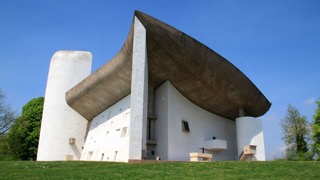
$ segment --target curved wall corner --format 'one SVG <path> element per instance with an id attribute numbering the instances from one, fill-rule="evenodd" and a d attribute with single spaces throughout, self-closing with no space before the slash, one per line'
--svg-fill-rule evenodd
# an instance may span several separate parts
<path id="1" fill-rule="evenodd" d="M 91 72 L 92 59 L 92 55 L 90 52 L 82 51 L 58 51 L 53 56 L 51 60 L 47 83 L 43 113 L 41 125 L 40 135 L 38 148 L 37 161 L 44 161 L 67 160 L 76 160 L 80 159 L 82 148 L 84 144 L 84 138 L 88 122 L 79 114 L 68 106 L 65 99 L 65 93 L 71 88 L 88 76 Z M 70 138 L 75 138 L 70 141 L 69 143 Z"/>
<path id="2" fill-rule="evenodd" d="M 245 146 L 250 145 L 256 145 L 256 153 L 253 158 L 255 160 L 261 161 L 265 161 L 265 155 L 264 138 L 263 134 L 262 123 L 260 119 L 251 117 L 240 117 L 236 119 L 237 142 L 238 151 L 238 155 L 239 157 L 242 152 Z"/>

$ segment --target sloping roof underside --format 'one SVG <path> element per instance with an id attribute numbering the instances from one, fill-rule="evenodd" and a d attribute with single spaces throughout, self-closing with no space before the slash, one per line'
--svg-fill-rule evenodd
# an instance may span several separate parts
<path id="1" fill-rule="evenodd" d="M 139 19 L 146 29 L 147 35 L 147 52 L 149 71 L 149 84 L 155 88 L 159 87 L 163 83 L 168 80 L 177 88 L 179 92 L 192 102 L 204 109 L 221 116 L 233 120 L 239 116 L 239 109 L 242 108 L 247 116 L 257 117 L 261 116 L 267 112 L 271 104 L 255 85 L 239 70 L 227 60 L 198 41 L 178 30 L 156 19 L 136 10 L 135 16 Z M 133 31 L 134 25 L 132 24 L 129 35 L 123 47 L 115 57 L 66 93 L 66 100 L 70 106 L 88 120 L 90 121 L 97 115 L 121 99 L 131 93 L 131 78 L 133 39 Z"/>

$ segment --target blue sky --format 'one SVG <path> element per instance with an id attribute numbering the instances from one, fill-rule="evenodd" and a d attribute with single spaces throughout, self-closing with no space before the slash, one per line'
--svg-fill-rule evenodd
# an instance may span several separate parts
<path id="1" fill-rule="evenodd" d="M 281 157 L 281 150 L 284 146 L 281 136 L 281 130 L 279 122 L 285 115 L 288 104 L 295 105 L 310 122 L 316 106 L 314 101 L 320 99 L 320 0 L 273 0 L 265 1 L 239 0 L 167 1 L 152 1 L 148 0 L 134 1 L 116 0 L 112 1 L 94 0 L 58 0 L 52 1 L 30 0 L 0 0 L 0 87 L 6 94 L 7 100 L 17 112 L 21 111 L 22 106 L 35 97 L 44 96 L 50 60 L 53 54 L 59 50 L 84 50 L 91 51 L 93 55 L 93 71 L 100 67 L 115 55 L 123 45 L 128 34 L 135 8 L 167 23 L 193 37 L 226 58 L 248 76 L 252 81 L 265 95 L 272 102 L 272 106 L 268 113 L 261 117 L 263 121 L 267 158 Z"/>

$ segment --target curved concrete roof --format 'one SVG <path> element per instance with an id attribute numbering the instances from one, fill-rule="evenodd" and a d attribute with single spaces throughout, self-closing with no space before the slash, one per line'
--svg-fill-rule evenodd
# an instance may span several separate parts
<path id="1" fill-rule="evenodd" d="M 182 32 L 156 19 L 136 10 L 135 15 L 141 22 L 146 29 L 147 35 L 147 53 L 149 72 L 149 84 L 155 88 L 159 87 L 163 83 L 168 80 L 176 87 L 178 91 L 193 103 L 213 113 L 233 120 L 239 116 L 239 109 L 242 108 L 247 116 L 257 117 L 261 116 L 267 112 L 271 104 L 255 85 L 238 69 L 227 60 L 212 50 L 196 40 Z M 123 47 L 115 57 L 66 93 L 66 97 L 67 103 L 89 121 L 107 108 L 131 93 L 131 80 L 133 40 L 133 33 L 134 23 L 132 23 L 129 35 Z"/>

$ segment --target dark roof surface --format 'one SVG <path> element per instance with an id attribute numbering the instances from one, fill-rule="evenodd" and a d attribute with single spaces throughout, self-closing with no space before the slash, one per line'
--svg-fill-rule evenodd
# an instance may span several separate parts
<path id="1" fill-rule="evenodd" d="M 150 16 L 136 10 L 135 15 L 141 22 L 146 29 L 147 35 L 147 53 L 149 72 L 149 84 L 155 88 L 159 87 L 163 83 L 168 80 L 176 87 L 178 91 L 193 103 L 208 111 L 226 118 L 233 120 L 239 116 L 239 109 L 242 108 L 247 116 L 258 117 L 266 113 L 269 109 L 271 104 L 255 85 L 238 69 L 227 60 L 212 50 L 196 40 L 182 32 Z M 66 93 L 66 99 L 68 104 L 85 118 L 90 121 L 97 115 L 121 99 L 130 94 L 131 90 L 131 77 L 133 41 L 133 35 L 134 24 L 132 23 L 128 37 L 123 47 L 116 56 L 91 75 L 85 79 Z"/>

